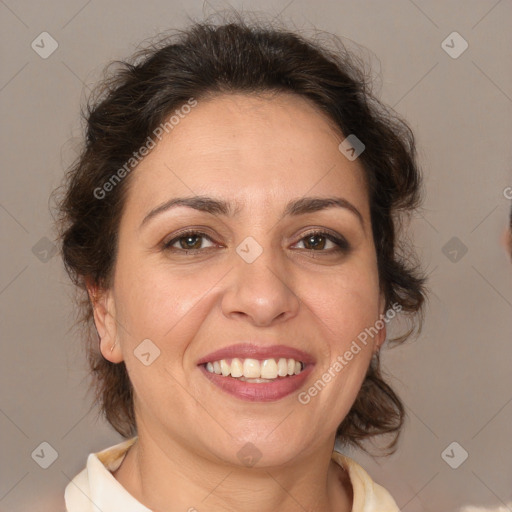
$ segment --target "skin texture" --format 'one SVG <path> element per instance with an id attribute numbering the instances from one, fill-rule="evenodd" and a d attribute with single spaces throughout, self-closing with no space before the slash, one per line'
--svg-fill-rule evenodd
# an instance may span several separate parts
<path id="1" fill-rule="evenodd" d="M 349 161 L 337 148 L 343 138 L 326 116 L 304 98 L 282 93 L 274 95 L 223 95 L 200 101 L 134 170 L 119 232 L 119 247 L 112 288 L 105 290 L 89 289 L 95 303 L 95 320 L 101 339 L 101 353 L 111 362 L 125 361 L 134 389 L 139 438 L 114 476 L 134 497 L 153 510 L 235 510 L 256 511 L 351 511 L 352 491 L 347 475 L 331 459 L 336 430 L 356 398 L 371 357 L 385 339 L 385 327 L 306 406 L 298 402 L 296 393 L 274 402 L 261 403 L 239 400 L 209 383 L 196 363 L 200 358 L 217 349 L 245 341 L 262 345 L 285 344 L 311 353 L 317 363 L 300 392 L 311 386 L 366 327 L 373 326 L 383 312 L 384 301 L 379 289 L 376 257 L 371 230 L 369 205 L 362 167 L 358 161 Z M 209 195 L 240 207 L 236 216 L 217 216 L 182 206 L 159 214 L 140 227 L 146 213 L 174 197 Z M 351 202 L 362 215 L 362 224 L 349 209 L 336 207 L 281 219 L 286 202 L 306 196 L 322 197 L 339 196 Z M 317 249 L 307 236 L 313 226 L 343 236 L 351 246 L 348 252 L 332 252 L 332 241 Z M 162 249 L 162 243 L 176 238 L 178 231 L 192 226 L 210 236 L 191 241 L 200 252 L 185 254 L 186 239 L 174 242 L 175 251 Z M 133 353 L 143 339 L 150 339 L 162 353 L 151 365 L 145 367 Z M 250 265 L 237 254 L 236 247 L 249 235 L 263 248 L 263 253 Z M 247 443 L 255 444 L 262 457 L 252 469 L 244 466 L 236 454 Z"/>

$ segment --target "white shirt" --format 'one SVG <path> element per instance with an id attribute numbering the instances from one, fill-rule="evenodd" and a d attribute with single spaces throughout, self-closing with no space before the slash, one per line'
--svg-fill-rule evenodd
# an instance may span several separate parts
<path id="1" fill-rule="evenodd" d="M 92 453 L 88 456 L 86 468 L 75 477 L 67 486 L 65 491 L 66 512 L 153 512 L 132 497 L 111 473 L 119 468 L 128 450 L 137 438 L 135 437 L 97 453 Z M 348 472 L 353 489 L 353 505 L 352 512 L 399 512 L 399 508 L 388 492 L 382 487 L 374 482 L 362 467 L 352 459 L 338 452 L 334 451 L 331 458 Z"/>

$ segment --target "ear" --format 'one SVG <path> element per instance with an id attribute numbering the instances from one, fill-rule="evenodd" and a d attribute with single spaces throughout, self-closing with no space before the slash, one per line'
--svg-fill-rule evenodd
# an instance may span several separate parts
<path id="1" fill-rule="evenodd" d="M 113 363 L 118 363 L 123 361 L 123 357 L 120 345 L 118 342 L 118 328 L 116 314 L 114 297 L 112 289 L 101 289 L 98 284 L 94 283 L 90 278 L 86 278 L 86 287 L 93 309 L 94 322 L 100 339 L 100 350 L 104 358 Z"/>
<path id="2" fill-rule="evenodd" d="M 500 240 L 500 244 L 504 247 L 507 252 L 509 257 L 512 259 L 512 224 L 509 229 L 509 227 L 508 227 L 504 230 L 501 236 Z"/>
<path id="3" fill-rule="evenodd" d="M 386 327 L 386 321 L 382 320 L 383 327 L 379 331 L 375 338 L 374 343 L 374 353 L 378 352 L 384 343 L 386 339 L 387 334 Z M 386 300 L 383 293 L 381 293 L 379 301 L 379 320 L 385 317 L 385 306 Z"/>

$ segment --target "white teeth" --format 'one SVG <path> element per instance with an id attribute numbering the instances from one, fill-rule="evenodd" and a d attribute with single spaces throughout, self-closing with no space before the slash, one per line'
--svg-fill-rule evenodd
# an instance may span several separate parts
<path id="1" fill-rule="evenodd" d="M 248 358 L 243 361 L 243 376 L 247 378 L 258 378 L 261 376 L 260 371 L 260 365 L 259 361 L 255 359 Z"/>
<path id="2" fill-rule="evenodd" d="M 278 374 L 280 377 L 284 377 L 288 375 L 288 367 L 287 360 L 284 358 L 280 358 L 278 362 L 277 367 Z"/>
<path id="3" fill-rule="evenodd" d="M 278 375 L 278 366 L 274 359 L 268 359 L 263 361 L 261 365 L 261 378 L 268 379 L 276 379 Z"/>
<path id="4" fill-rule="evenodd" d="M 229 376 L 231 371 L 231 367 L 229 366 L 225 360 L 221 360 L 220 363 L 222 374 L 224 376 Z"/>
<path id="5" fill-rule="evenodd" d="M 298 374 L 302 371 L 303 367 L 302 363 L 291 358 L 289 359 L 284 358 L 259 360 L 251 358 L 242 359 L 238 358 L 233 358 L 230 365 L 227 360 L 223 359 L 219 361 L 209 362 L 206 365 L 207 371 L 226 377 L 229 376 L 248 382 L 267 382 L 275 379 Z"/>
<path id="6" fill-rule="evenodd" d="M 231 370 L 230 372 L 232 377 L 239 377 L 243 376 L 243 367 L 241 362 L 239 358 L 234 358 L 231 363 Z"/>

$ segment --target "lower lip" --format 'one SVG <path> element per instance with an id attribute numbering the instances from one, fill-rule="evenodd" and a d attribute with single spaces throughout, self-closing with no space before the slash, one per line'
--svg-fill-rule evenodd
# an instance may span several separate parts
<path id="1" fill-rule="evenodd" d="M 271 382 L 265 383 L 255 383 L 245 382 L 229 376 L 227 377 L 209 372 L 204 365 L 199 365 L 204 374 L 211 382 L 222 390 L 229 394 L 245 401 L 266 402 L 277 401 L 298 390 L 303 384 L 311 372 L 314 365 L 308 364 L 299 374 L 277 379 Z"/>

